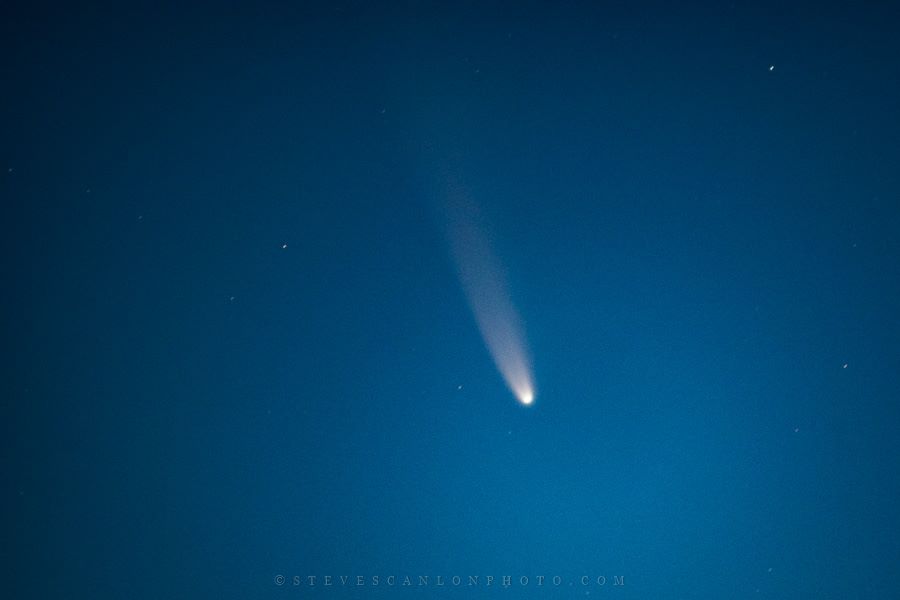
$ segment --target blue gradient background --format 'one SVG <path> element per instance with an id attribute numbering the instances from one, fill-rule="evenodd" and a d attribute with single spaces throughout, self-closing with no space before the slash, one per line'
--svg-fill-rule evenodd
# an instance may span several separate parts
<path id="1" fill-rule="evenodd" d="M 650 598 L 891 598 L 900 595 L 898 404 L 900 353 L 900 79 L 896 5 L 797 3 L 385 3 L 185 4 L 5 4 L 0 21 L 4 91 L 0 98 L 4 360 L 4 596 L 12 598 L 575 597 Z M 538 401 L 523 409 L 506 389 L 477 332 L 428 202 L 443 195 L 451 177 L 463 182 L 489 219 L 534 356 Z M 273 584 L 275 575 L 391 575 L 625 575 L 626 586 L 492 589 L 298 588 Z"/>

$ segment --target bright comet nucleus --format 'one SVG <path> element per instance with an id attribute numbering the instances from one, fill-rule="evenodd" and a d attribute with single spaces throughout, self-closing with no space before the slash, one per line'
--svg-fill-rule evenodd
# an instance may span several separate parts
<path id="1" fill-rule="evenodd" d="M 518 398 L 521 403 L 525 405 L 529 405 L 534 401 L 534 396 L 533 391 L 529 390 L 522 393 Z"/>

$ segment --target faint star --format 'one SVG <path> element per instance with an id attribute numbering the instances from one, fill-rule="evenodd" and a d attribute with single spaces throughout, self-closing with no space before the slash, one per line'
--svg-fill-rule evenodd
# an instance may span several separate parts
<path id="1" fill-rule="evenodd" d="M 280 247 L 283 249 L 287 249 L 288 245 L 285 243 Z"/>
<path id="2" fill-rule="evenodd" d="M 796 433 L 800 432 L 799 431 L 799 428 L 797 427 L 795 427 L 793 431 Z M 770 570 L 771 572 L 771 569 Z"/>
<path id="3" fill-rule="evenodd" d="M 458 389 L 457 387 L 458 390 L 462 390 L 463 386 L 462 385 L 458 385 Z"/>
<path id="4" fill-rule="evenodd" d="M 844 363 L 842 367 L 843 369 L 847 369 L 848 367 L 848 363 Z"/>
<path id="5" fill-rule="evenodd" d="M 775 67 L 774 65 L 770 65 L 768 70 L 771 72 L 772 71 L 774 71 Z"/>

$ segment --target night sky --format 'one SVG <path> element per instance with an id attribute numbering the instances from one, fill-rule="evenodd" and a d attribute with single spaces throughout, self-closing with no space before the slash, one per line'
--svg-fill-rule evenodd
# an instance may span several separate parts
<path id="1" fill-rule="evenodd" d="M 900 598 L 900 24 L 900 7 L 888 3 L 378 2 L 203 4 L 187 1 L 168 5 L 7 3 L 0 10 L 0 197 L 2 201 L 4 373 L 0 389 L 3 411 L 4 597 L 23 598 L 858 598 Z M 535 402 L 520 404 L 499 371 L 474 311 L 497 275 L 467 283 L 459 252 L 480 266 L 495 263 L 530 357 Z M 452 233 L 459 212 L 473 215 L 490 256 Z M 366 586 L 322 585 L 324 576 L 365 576 Z"/>

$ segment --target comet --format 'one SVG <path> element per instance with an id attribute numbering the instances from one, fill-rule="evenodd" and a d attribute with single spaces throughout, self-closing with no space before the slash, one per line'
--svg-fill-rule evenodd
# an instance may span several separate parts
<path id="1" fill-rule="evenodd" d="M 448 237 L 454 262 L 461 285 L 483 340 L 498 370 L 516 399 L 525 407 L 533 404 L 536 394 L 530 358 L 521 319 L 511 299 L 506 274 L 492 247 L 488 230 L 477 206 L 463 190 L 456 189 L 445 208 Z"/>

